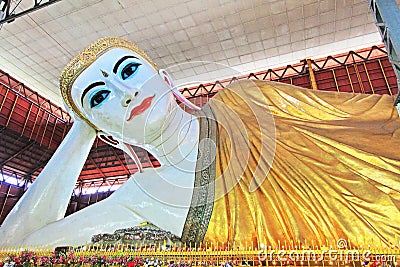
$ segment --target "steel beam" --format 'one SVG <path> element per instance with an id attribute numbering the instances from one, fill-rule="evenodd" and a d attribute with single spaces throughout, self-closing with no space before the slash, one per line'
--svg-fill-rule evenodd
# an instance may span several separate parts
<path id="1" fill-rule="evenodd" d="M 1 167 L 10 161 L 24 152 L 35 144 L 35 141 L 30 141 L 27 145 L 17 151 L 16 153 L 12 155 L 8 158 L 1 162 L 0 161 L 0 165 Z"/>
<path id="2" fill-rule="evenodd" d="M 4 86 L 8 90 L 2 101 L 4 102 L 9 92 L 17 96 L 26 100 L 34 105 L 39 109 L 41 109 L 45 112 L 51 116 L 53 116 L 57 119 L 64 124 L 72 123 L 72 119 L 67 112 L 53 103 L 47 99 L 43 97 L 33 90 L 26 85 L 20 82 L 14 78 L 9 74 L 5 72 L 0 69 L 0 85 Z M 4 103 L 0 107 L 0 112 L 2 106 Z M 47 105 L 44 104 L 47 103 Z"/>
<path id="3" fill-rule="evenodd" d="M 23 0 L 20 0 L 16 5 L 11 8 L 13 8 L 7 16 L 2 20 L 0 20 L 0 25 L 1 25 L 7 22 L 11 22 L 15 20 L 15 19 L 23 16 L 40 9 L 48 6 L 57 2 L 61 1 L 62 0 L 58 0 L 38 1 L 32 1 L 34 2 L 32 7 L 24 10 L 20 12 L 16 13 L 15 11 L 18 6 L 19 8 L 19 6 L 22 1 Z"/>
<path id="4" fill-rule="evenodd" d="M 395 0 L 368 0 L 370 9 L 374 16 L 376 25 L 382 37 L 383 42 L 387 49 L 388 57 L 393 66 L 393 68 L 396 74 L 398 87 L 400 90 L 400 63 L 399 59 L 400 51 L 400 11 Z M 397 108 L 400 116 L 400 94 L 398 94 L 394 104 Z"/>

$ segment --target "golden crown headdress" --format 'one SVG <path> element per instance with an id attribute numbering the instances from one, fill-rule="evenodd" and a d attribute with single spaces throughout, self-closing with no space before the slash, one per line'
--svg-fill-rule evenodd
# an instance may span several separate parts
<path id="1" fill-rule="evenodd" d="M 71 93 L 72 85 L 78 76 L 95 61 L 95 60 L 108 51 L 115 48 L 123 48 L 131 51 L 139 55 L 144 59 L 158 71 L 158 67 L 144 51 L 132 42 L 119 37 L 105 37 L 94 42 L 87 47 L 82 51 L 67 64 L 61 73 L 60 80 L 60 87 L 62 98 L 69 109 L 91 125 L 93 127 L 98 130 L 98 129 L 94 124 L 90 122 L 78 108 L 73 101 Z"/>

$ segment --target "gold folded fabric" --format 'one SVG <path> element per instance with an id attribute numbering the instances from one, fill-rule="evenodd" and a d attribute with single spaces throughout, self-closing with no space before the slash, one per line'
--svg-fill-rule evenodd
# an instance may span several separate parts
<path id="1" fill-rule="evenodd" d="M 358 244 L 370 244 L 376 242 L 397 243 L 400 236 L 400 119 L 393 105 L 394 97 L 388 96 L 314 91 L 286 84 L 262 81 L 242 81 L 222 90 L 209 102 L 218 122 L 215 192 L 215 200 L 204 242 L 221 242 L 276 245 L 281 242 L 323 245 L 335 244 L 342 238 Z"/>

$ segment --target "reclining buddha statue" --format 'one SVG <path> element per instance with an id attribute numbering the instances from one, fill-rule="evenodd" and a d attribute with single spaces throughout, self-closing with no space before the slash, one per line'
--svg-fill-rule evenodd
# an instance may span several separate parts
<path id="1" fill-rule="evenodd" d="M 138 232 L 146 221 L 155 227 L 153 232 L 185 242 L 208 242 L 277 245 L 279 241 L 297 242 L 306 240 L 323 245 L 335 244 L 340 238 L 360 243 L 381 242 L 385 244 L 398 244 L 400 233 L 400 122 L 391 96 L 316 91 L 270 81 L 247 80 L 234 83 L 220 91 L 202 108 L 193 105 L 176 89 L 168 72 L 157 67 L 144 51 L 131 42 L 120 38 L 108 36 L 89 45 L 64 68 L 60 80 L 60 89 L 66 107 L 74 118 L 73 126 L 45 168 L 12 210 L 0 228 L 0 246 L 77 246 L 90 242 L 92 237 L 127 229 Z M 134 174 L 108 198 L 65 217 L 65 213 L 73 190 L 97 134 L 110 144 L 123 150 L 134 159 L 133 146 L 141 147 L 151 153 L 161 164 L 156 168 L 141 168 Z M 194 112 L 188 112 L 177 104 L 176 98 Z"/>

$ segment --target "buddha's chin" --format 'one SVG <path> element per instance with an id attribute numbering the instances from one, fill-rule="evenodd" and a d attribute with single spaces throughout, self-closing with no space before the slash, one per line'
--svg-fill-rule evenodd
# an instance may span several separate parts
<path id="1" fill-rule="evenodd" d="M 159 138 L 164 128 L 172 122 L 168 119 L 171 114 L 172 105 L 165 101 L 158 101 L 157 104 L 150 108 L 138 116 L 134 117 L 132 120 L 125 122 L 123 132 L 123 139 L 132 144 L 149 144 L 156 139 Z"/>
<path id="2" fill-rule="evenodd" d="M 164 123 L 165 117 L 163 116 L 157 116 L 157 117 L 150 119 L 149 118 L 145 121 L 138 119 L 140 118 L 134 118 L 137 119 L 125 124 L 122 133 L 121 138 L 127 143 L 134 145 L 139 145 L 148 144 L 160 136 L 163 123 Z"/>
<path id="3" fill-rule="evenodd" d="M 152 145 L 152 142 L 157 139 L 158 136 L 160 135 L 159 132 L 154 132 L 150 133 L 150 131 L 148 131 L 147 130 L 146 135 L 137 135 L 133 136 L 127 133 L 123 135 L 121 140 L 125 143 L 142 147 L 148 145 Z"/>

